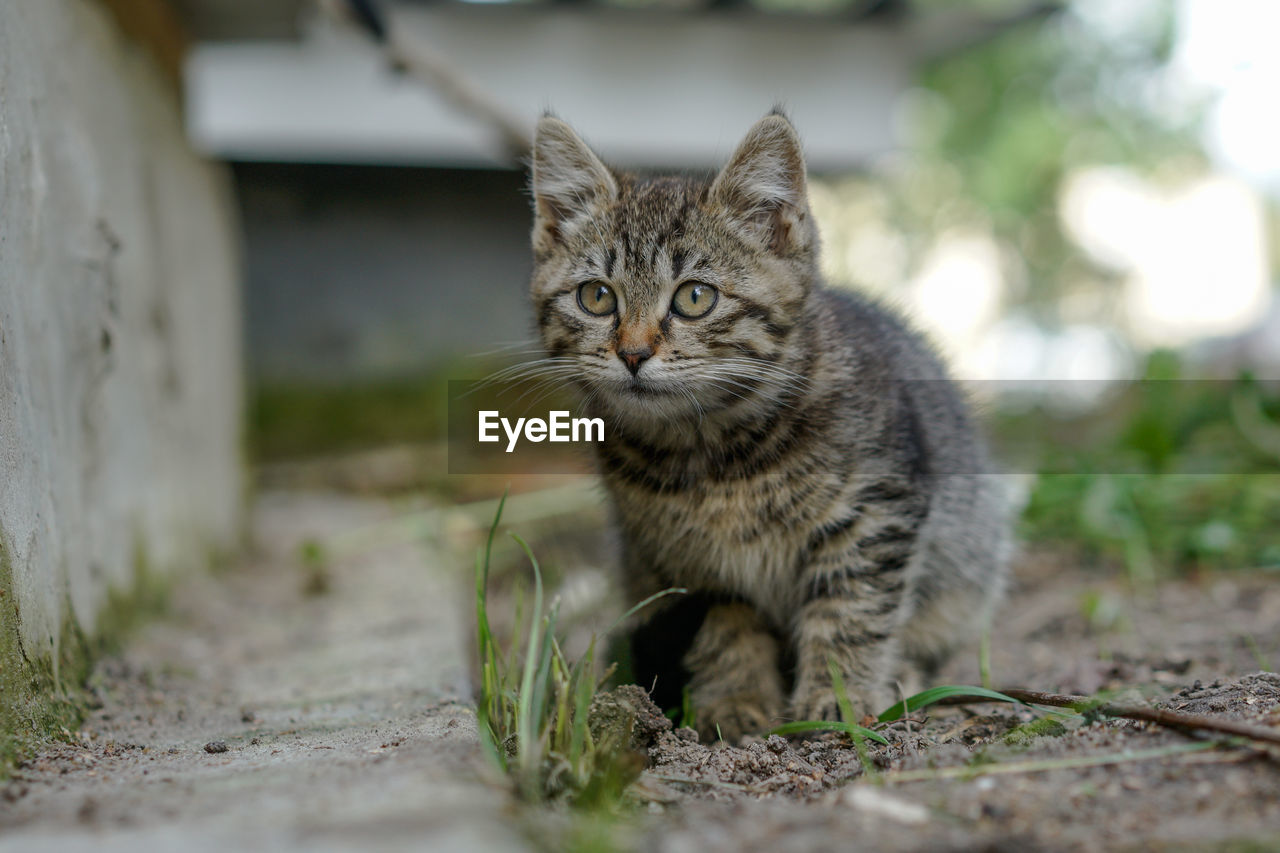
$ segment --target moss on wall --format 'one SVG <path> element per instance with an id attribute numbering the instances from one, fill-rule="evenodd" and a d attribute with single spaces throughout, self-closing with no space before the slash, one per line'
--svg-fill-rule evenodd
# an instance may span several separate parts
<path id="1" fill-rule="evenodd" d="M 251 394 L 249 418 L 249 447 L 254 461 L 277 461 L 403 442 L 417 442 L 444 438 L 446 421 L 447 381 L 444 374 L 337 387 L 275 384 L 256 387 Z"/>
<path id="2" fill-rule="evenodd" d="M 104 654 L 118 649 L 123 641 L 142 624 L 164 611 L 173 581 L 151 569 L 143 548 L 136 548 L 132 584 L 126 589 L 110 589 L 92 638 L 84 632 L 66 603 L 62 633 L 52 654 L 29 655 L 20 639 L 18 605 L 13 590 L 12 561 L 0 531 L 0 780 L 6 777 L 15 765 L 41 746 L 62 739 L 69 739 L 95 701 L 86 685 L 94 661 Z"/>

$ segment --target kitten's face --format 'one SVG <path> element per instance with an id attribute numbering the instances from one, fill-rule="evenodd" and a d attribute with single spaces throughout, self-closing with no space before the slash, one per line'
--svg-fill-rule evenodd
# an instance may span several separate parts
<path id="1" fill-rule="evenodd" d="M 770 116 L 755 126 L 724 171 L 709 183 L 677 178 L 639 180 L 611 173 L 564 123 L 548 118 L 540 122 L 534 154 L 534 187 L 537 215 L 534 231 L 535 268 L 532 289 L 542 340 L 558 372 L 579 386 L 602 411 L 636 420 L 665 420 L 763 404 L 800 380 L 782 365 L 812 281 L 817 245 L 804 197 L 804 168 L 793 129 L 781 116 Z"/>

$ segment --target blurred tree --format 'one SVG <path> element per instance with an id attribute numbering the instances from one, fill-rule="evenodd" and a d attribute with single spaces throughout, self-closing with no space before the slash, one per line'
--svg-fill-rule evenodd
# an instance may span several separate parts
<path id="1" fill-rule="evenodd" d="M 1057 209 L 1064 182 L 1073 170 L 1092 165 L 1124 165 L 1151 174 L 1203 171 L 1206 163 L 1198 138 L 1200 109 L 1173 98 L 1165 78 L 1176 35 L 1176 15 L 1172 0 L 1155 0 L 1105 5 L 1094 0 L 1076 0 L 1060 13 L 1014 29 L 990 42 L 939 61 L 922 75 L 923 96 L 905 118 L 915 147 L 887 177 L 894 186 L 895 218 L 908 232 L 938 233 L 947 227 L 970 226 L 989 231 L 1000 244 L 1005 265 L 1005 305 L 1023 305 L 1040 325 L 1051 329 L 1059 324 L 1061 298 L 1073 286 L 1115 275 L 1092 264 L 1067 235 Z M 957 5 L 955 0 L 917 0 L 920 9 Z M 991 6 L 991 1 L 973 0 L 973 7 Z"/>
<path id="2" fill-rule="evenodd" d="M 850 182 L 834 192 L 863 198 L 860 223 L 896 236 L 902 252 L 900 275 L 918 276 L 940 236 L 955 231 L 984 234 L 998 246 L 1003 282 L 1002 311 L 1019 313 L 1049 334 L 1078 319 L 1064 310 L 1074 292 L 1087 291 L 1099 296 L 1088 322 L 1115 327 L 1121 289 L 1114 270 L 1095 264 L 1069 236 L 1058 206 L 1071 174 L 1092 166 L 1122 166 L 1157 182 L 1186 180 L 1210 172 L 1199 137 L 1204 106 L 1179 89 L 1169 68 L 1178 30 L 1173 0 L 1116 3 L 1074 0 L 1059 13 L 937 62 L 922 74 L 921 85 L 903 111 L 908 149 L 871 177 Z M 997 420 L 996 433 L 1031 435 L 1041 448 L 1043 467 L 1024 519 L 1023 532 L 1028 539 L 1072 544 L 1095 556 L 1114 558 L 1140 583 L 1172 570 L 1232 566 L 1280 566 L 1274 532 L 1280 524 L 1280 481 L 1276 458 L 1252 445 L 1240 422 L 1240 401 L 1254 399 L 1273 419 L 1279 410 L 1274 387 L 1260 389 L 1247 378 L 1223 383 L 1187 383 L 1178 355 L 1159 351 L 1146 356 L 1143 382 L 1091 411 L 1066 420 L 1049 405 Z M 961 5 L 951 0 L 916 0 L 920 10 Z M 972 8 L 1009 7 L 1000 0 L 971 0 Z M 840 271 L 857 280 L 861 271 L 852 263 Z"/>

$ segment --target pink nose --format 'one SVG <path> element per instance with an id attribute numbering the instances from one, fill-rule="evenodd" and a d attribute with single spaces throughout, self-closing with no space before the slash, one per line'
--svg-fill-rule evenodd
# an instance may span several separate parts
<path id="1" fill-rule="evenodd" d="M 624 362 L 633 376 L 637 375 L 642 363 L 652 356 L 653 352 L 651 347 L 647 346 L 641 349 L 631 350 L 626 351 L 620 350 L 617 353 L 618 357 Z"/>

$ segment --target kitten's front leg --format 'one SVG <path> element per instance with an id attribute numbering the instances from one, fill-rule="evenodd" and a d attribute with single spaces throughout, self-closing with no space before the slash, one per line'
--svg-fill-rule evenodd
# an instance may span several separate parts
<path id="1" fill-rule="evenodd" d="M 839 706 L 830 670 L 833 663 L 840 674 L 857 718 L 879 711 L 891 701 L 889 683 L 900 662 L 900 639 L 897 635 L 905 599 L 907 567 L 916 546 L 920 521 L 924 514 L 923 503 L 914 493 L 894 491 L 890 505 L 862 509 L 846 531 L 856 538 L 854 542 L 829 541 L 820 543 L 801 577 L 805 597 L 795 627 L 796 681 L 790 708 L 795 719 L 839 720 Z"/>
<path id="2" fill-rule="evenodd" d="M 852 705 L 855 723 L 868 713 L 875 713 L 890 703 L 889 679 L 898 655 L 899 642 L 892 632 L 892 619 L 869 620 L 865 612 L 840 599 L 826 599 L 806 605 L 800 619 L 797 635 L 797 677 L 791 703 L 792 717 L 798 720 L 840 720 L 841 715 L 831 671 L 833 663 L 839 672 Z"/>
<path id="3" fill-rule="evenodd" d="M 705 740 L 719 737 L 734 743 L 746 734 L 760 734 L 777 724 L 785 706 L 785 694 L 779 666 L 779 642 L 755 609 L 745 603 L 735 602 L 715 605 L 710 608 L 683 663 L 691 675 L 688 686 L 699 732 Z"/>

